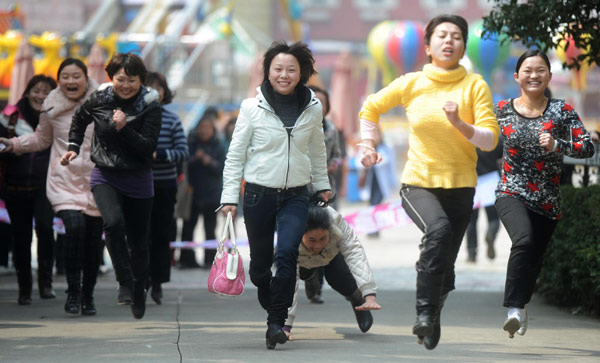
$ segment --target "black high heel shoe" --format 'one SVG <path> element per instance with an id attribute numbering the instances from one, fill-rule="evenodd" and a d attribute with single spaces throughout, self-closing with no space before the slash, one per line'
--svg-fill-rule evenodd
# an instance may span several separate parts
<path id="1" fill-rule="evenodd" d="M 275 349 L 276 343 L 283 344 L 288 340 L 287 336 L 283 330 L 282 327 L 276 324 L 268 324 L 268 328 L 266 334 L 266 345 L 267 349 Z"/>

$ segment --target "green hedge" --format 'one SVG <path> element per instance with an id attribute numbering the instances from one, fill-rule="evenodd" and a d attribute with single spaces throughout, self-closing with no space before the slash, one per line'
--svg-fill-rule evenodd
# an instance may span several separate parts
<path id="1" fill-rule="evenodd" d="M 600 184 L 582 188 L 576 188 L 569 186 L 562 186 L 563 216 L 556 228 L 547 250 L 538 283 L 538 292 L 547 298 L 549 302 L 561 306 L 569 307 L 574 313 L 580 311 L 596 316 L 600 315 Z"/>

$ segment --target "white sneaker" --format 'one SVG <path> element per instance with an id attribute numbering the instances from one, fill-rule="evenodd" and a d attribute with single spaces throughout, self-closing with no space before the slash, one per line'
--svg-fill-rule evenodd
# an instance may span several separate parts
<path id="1" fill-rule="evenodd" d="M 528 317 L 526 309 L 524 307 L 523 311 L 525 315 L 525 318 L 521 320 L 520 321 L 520 327 L 516 333 L 522 336 L 526 333 L 528 326 Z"/>
<path id="2" fill-rule="evenodd" d="M 503 330 L 508 332 L 509 338 L 514 338 L 514 334 L 520 329 L 521 324 L 520 320 L 520 316 L 517 312 L 516 314 L 512 314 L 508 316 L 503 325 Z"/>

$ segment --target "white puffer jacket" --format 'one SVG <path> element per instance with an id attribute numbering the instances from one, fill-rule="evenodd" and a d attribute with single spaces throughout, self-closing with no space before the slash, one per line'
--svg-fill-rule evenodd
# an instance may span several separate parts
<path id="1" fill-rule="evenodd" d="M 312 182 L 315 191 L 327 190 L 331 189 L 327 175 L 326 155 L 322 122 L 322 106 L 312 91 L 310 101 L 297 120 L 289 136 L 287 131 L 280 119 L 261 93 L 259 86 L 257 97 L 243 100 L 226 160 L 223 175 L 223 190 L 220 203 L 238 204 L 241 179 L 244 178 L 247 182 L 271 188 L 291 188 L 306 185 Z"/>
<path id="2" fill-rule="evenodd" d="M 363 247 L 354 231 L 337 211 L 330 207 L 326 207 L 332 223 L 329 229 L 330 236 L 329 242 L 318 255 L 314 255 L 302 244 L 300 244 L 298 261 L 299 267 L 310 269 L 327 265 L 340 253 L 341 253 L 363 296 L 376 293 L 376 285 Z M 292 326 L 295 318 L 298 301 L 298 285 L 299 275 L 297 278 L 296 289 L 292 306 L 288 309 L 288 318 L 285 325 Z"/>

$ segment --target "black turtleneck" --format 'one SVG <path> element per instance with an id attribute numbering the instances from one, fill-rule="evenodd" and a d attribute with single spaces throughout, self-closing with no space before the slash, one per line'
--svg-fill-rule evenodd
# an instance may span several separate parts
<path id="1" fill-rule="evenodd" d="M 295 88 L 294 92 L 288 95 L 283 95 L 275 91 L 269 81 L 265 81 L 261 86 L 261 90 L 264 97 L 274 110 L 281 120 L 286 128 L 290 128 L 294 126 L 298 118 L 310 100 L 310 95 L 305 85 L 299 85 Z"/>
<path id="2" fill-rule="evenodd" d="M 122 99 L 122 98 L 118 96 L 117 92 L 113 89 L 114 95 L 114 106 L 120 108 L 123 112 L 127 113 L 128 109 L 132 106 L 139 96 L 142 90 L 141 86 L 140 88 L 136 94 L 131 97 L 127 99 Z"/>

